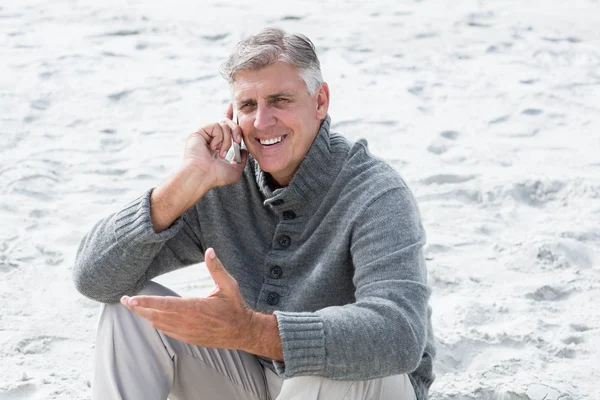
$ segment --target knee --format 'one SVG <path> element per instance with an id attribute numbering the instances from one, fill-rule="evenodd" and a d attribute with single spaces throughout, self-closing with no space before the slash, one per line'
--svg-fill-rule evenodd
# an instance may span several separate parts
<path id="1" fill-rule="evenodd" d="M 104 303 L 101 315 L 101 322 L 107 319 L 119 321 L 124 318 L 129 319 L 135 319 L 137 316 L 120 303 Z M 135 295 L 158 296 L 175 296 L 179 297 L 179 295 L 166 287 L 157 283 L 151 281 Z"/>

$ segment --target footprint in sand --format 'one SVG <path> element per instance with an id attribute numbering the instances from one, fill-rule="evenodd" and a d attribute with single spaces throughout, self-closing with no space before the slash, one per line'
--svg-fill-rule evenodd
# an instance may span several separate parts
<path id="1" fill-rule="evenodd" d="M 447 131 L 443 131 L 440 133 L 440 137 L 450 140 L 455 140 L 460 136 L 459 132 L 452 130 L 445 130 Z"/>
<path id="2" fill-rule="evenodd" d="M 225 33 L 220 33 L 212 35 L 205 35 L 201 36 L 202 39 L 213 42 L 221 41 L 229 36 L 229 33 L 223 32 Z"/>
<path id="3" fill-rule="evenodd" d="M 113 93 L 108 95 L 108 99 L 114 102 L 116 102 L 120 101 L 130 95 L 133 91 L 134 90 L 124 90 L 122 91 Z"/>
<path id="4" fill-rule="evenodd" d="M 519 81 L 521 84 L 530 85 L 539 82 L 539 79 L 523 79 Z"/>
<path id="5" fill-rule="evenodd" d="M 565 182 L 554 180 L 550 181 L 532 180 L 525 180 L 525 181 L 509 184 L 497 189 L 496 197 L 500 198 L 504 198 L 509 196 L 526 205 L 533 207 L 540 207 L 552 201 L 556 200 L 558 193 L 566 186 Z"/>
<path id="6" fill-rule="evenodd" d="M 121 29 L 123 30 L 119 30 L 103 33 L 105 34 L 99 35 L 101 36 L 112 37 L 110 36 L 116 37 L 131 36 L 135 36 L 141 34 L 141 30 L 129 29 Z"/>
<path id="7" fill-rule="evenodd" d="M 466 25 L 470 27 L 479 28 L 489 28 L 493 26 L 490 22 L 492 20 L 496 17 L 495 13 L 491 11 L 485 12 L 476 12 L 468 14 L 466 20 Z"/>
<path id="8" fill-rule="evenodd" d="M 43 255 L 46 265 L 55 266 L 60 264 L 64 261 L 64 257 L 62 253 L 58 251 L 54 251 L 47 248 L 41 245 L 36 245 L 35 247 L 38 252 Z"/>
<path id="9" fill-rule="evenodd" d="M 566 393 L 562 393 L 558 390 L 543 384 L 530 384 L 524 391 L 523 389 L 516 391 L 511 388 L 486 388 L 477 392 L 477 399 L 521 400 L 561 400 L 571 398 Z"/>
<path id="10" fill-rule="evenodd" d="M 536 301 L 556 301 L 566 299 L 571 293 L 567 291 L 548 285 L 544 285 L 533 292 L 525 295 L 525 297 Z"/>
<path id="11" fill-rule="evenodd" d="M 588 269 L 594 266 L 596 259 L 596 254 L 593 248 L 584 242 L 566 238 L 548 242 L 543 244 L 538 248 L 538 252 L 536 256 L 537 260 L 542 264 L 555 267 L 571 267 L 575 266 L 581 268 Z"/>
<path id="12" fill-rule="evenodd" d="M 9 272 L 14 270 L 19 267 L 19 263 L 11 257 L 11 249 L 9 245 L 9 241 L 5 240 L 5 241 L 0 242 L 0 272 Z"/>
<path id="13" fill-rule="evenodd" d="M 413 37 L 418 40 L 421 39 L 427 39 L 434 38 L 439 36 L 439 33 L 437 32 L 420 32 L 422 33 L 415 34 Z"/>
<path id="14" fill-rule="evenodd" d="M 105 137 L 100 140 L 100 147 L 103 151 L 116 153 L 124 149 L 129 145 L 128 141 L 118 137 Z"/>
<path id="15" fill-rule="evenodd" d="M 534 116 L 539 115 L 543 113 L 543 110 L 539 109 L 531 108 L 527 108 L 521 112 L 521 114 L 529 116 Z"/>
<path id="16" fill-rule="evenodd" d="M 302 16 L 291 15 L 287 15 L 281 18 L 282 21 L 298 21 L 304 19 L 304 17 Z"/>
<path id="17" fill-rule="evenodd" d="M 446 152 L 454 145 L 454 141 L 457 140 L 460 135 L 459 132 L 452 130 L 445 130 L 440 133 L 438 137 L 437 137 L 431 142 L 427 148 L 429 152 L 439 155 Z"/>
<path id="18" fill-rule="evenodd" d="M 31 383 L 21 383 L 17 385 L 12 387 L 8 387 L 5 391 L 0 389 L 0 399 L 7 400 L 13 400 L 30 399 L 31 397 L 37 390 L 35 385 Z"/>
<path id="19" fill-rule="evenodd" d="M 543 128 L 544 119 L 534 118 L 543 115 L 545 110 L 537 108 L 524 108 L 520 113 L 515 115 L 511 114 L 507 114 L 501 115 L 489 121 L 488 124 L 491 132 L 502 136 L 511 137 L 531 137 L 537 135 Z"/>
<path id="20" fill-rule="evenodd" d="M 44 353 L 50 350 L 51 345 L 56 342 L 67 340 L 67 338 L 54 336 L 35 336 L 30 338 L 24 339 L 15 345 L 15 351 L 19 353 L 26 354 L 39 354 Z"/>
<path id="21" fill-rule="evenodd" d="M 556 43 L 564 42 L 571 43 L 578 43 L 582 41 L 583 40 L 578 37 L 573 36 L 570 36 L 566 37 L 543 37 L 542 39 L 549 42 Z"/>
<path id="22" fill-rule="evenodd" d="M 445 184 L 452 184 L 463 183 L 475 179 L 477 175 L 470 175 L 448 174 L 436 174 L 438 175 L 433 175 L 422 180 L 421 181 L 422 183 L 427 185 L 436 184 L 440 185 Z"/>
<path id="23" fill-rule="evenodd" d="M 569 326 L 571 330 L 575 331 L 576 332 L 586 332 L 590 330 L 595 329 L 583 323 L 571 323 Z"/>
<path id="24" fill-rule="evenodd" d="M 503 115 L 496 118 L 490 121 L 489 120 L 489 124 L 498 124 L 506 122 L 510 119 L 510 115 L 508 113 L 507 115 Z"/>
<path id="25" fill-rule="evenodd" d="M 30 105 L 31 108 L 39 111 L 43 111 L 47 109 L 50 105 L 50 100 L 45 98 L 43 98 L 32 101 Z"/>
<path id="26" fill-rule="evenodd" d="M 486 48 L 486 53 L 505 53 L 510 50 L 513 46 L 513 42 L 501 42 L 501 43 L 493 45 L 488 46 L 487 50 Z"/>
<path id="27" fill-rule="evenodd" d="M 431 193 L 418 196 L 417 200 L 421 202 L 441 202 L 447 204 L 449 202 L 467 204 L 480 204 L 483 200 L 481 191 L 472 189 L 458 188 L 454 188 L 444 191 L 436 191 L 435 193 Z"/>
<path id="28" fill-rule="evenodd" d="M 567 336 L 562 338 L 561 341 L 565 344 L 569 345 L 570 344 L 580 344 L 584 342 L 584 338 L 580 335 L 569 335 Z"/>

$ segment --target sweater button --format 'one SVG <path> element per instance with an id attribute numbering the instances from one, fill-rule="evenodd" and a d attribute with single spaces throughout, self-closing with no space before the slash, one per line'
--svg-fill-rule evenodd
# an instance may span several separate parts
<path id="1" fill-rule="evenodd" d="M 275 305 L 279 303 L 280 297 L 278 293 L 274 292 L 270 292 L 267 296 L 267 303 L 270 305 Z"/>
<path id="2" fill-rule="evenodd" d="M 290 210 L 287 210 L 283 212 L 283 219 L 286 220 L 291 220 L 296 218 L 296 216 L 295 212 Z"/>
<path id="3" fill-rule="evenodd" d="M 270 273 L 270 277 L 274 279 L 278 279 L 282 277 L 282 272 L 283 274 L 282 268 L 278 266 L 275 266 L 271 268 Z"/>
<path id="4" fill-rule="evenodd" d="M 274 200 L 271 204 L 274 206 L 279 206 L 284 204 L 284 200 L 282 199 L 276 199 L 278 200 Z"/>
<path id="5" fill-rule="evenodd" d="M 278 242 L 281 247 L 286 248 L 290 246 L 291 244 L 291 239 L 290 237 L 286 235 L 283 235 L 279 237 Z"/>

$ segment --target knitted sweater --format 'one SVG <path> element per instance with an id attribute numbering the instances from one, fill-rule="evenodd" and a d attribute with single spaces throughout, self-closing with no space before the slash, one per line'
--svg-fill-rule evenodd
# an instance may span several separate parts
<path id="1" fill-rule="evenodd" d="M 122 295 L 133 295 L 156 276 L 203 260 L 204 249 L 213 247 L 227 270 L 238 282 L 241 293 L 248 306 L 257 311 L 274 314 L 277 318 L 284 355 L 284 363 L 262 359 L 263 363 L 284 378 L 305 375 L 316 375 L 338 380 L 365 380 L 397 374 L 408 373 L 419 400 L 424 400 L 433 380 L 432 361 L 435 352 L 428 303 L 430 290 L 426 282 L 426 269 L 422 252 L 425 237 L 415 200 L 404 182 L 390 166 L 370 154 L 363 139 L 353 144 L 341 136 L 330 132 L 330 120 L 328 115 L 308 152 L 288 187 L 274 189 L 269 185 L 269 178 L 250 156 L 240 181 L 235 184 L 214 188 L 165 231 L 157 233 L 153 230 L 150 215 L 150 190 L 118 212 L 98 222 L 83 239 L 77 254 L 73 277 L 78 290 L 87 297 L 103 302 L 117 302 Z"/>

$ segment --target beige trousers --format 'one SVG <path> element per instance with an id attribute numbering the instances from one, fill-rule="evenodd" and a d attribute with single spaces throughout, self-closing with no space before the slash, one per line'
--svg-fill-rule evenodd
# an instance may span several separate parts
<path id="1" fill-rule="evenodd" d="M 254 355 L 240 351 L 221 349 L 204 348 L 177 341 L 152 328 L 149 322 L 139 317 L 120 304 L 104 305 L 97 333 L 94 378 L 92 386 L 92 400 L 164 400 L 168 398 L 172 400 L 335 400 L 415 400 L 415 393 L 406 374 L 365 381 L 336 381 L 320 377 L 306 376 L 283 380 L 270 370 L 262 366 Z M 147 295 L 177 295 L 168 289 L 151 281 L 140 293 Z"/>

